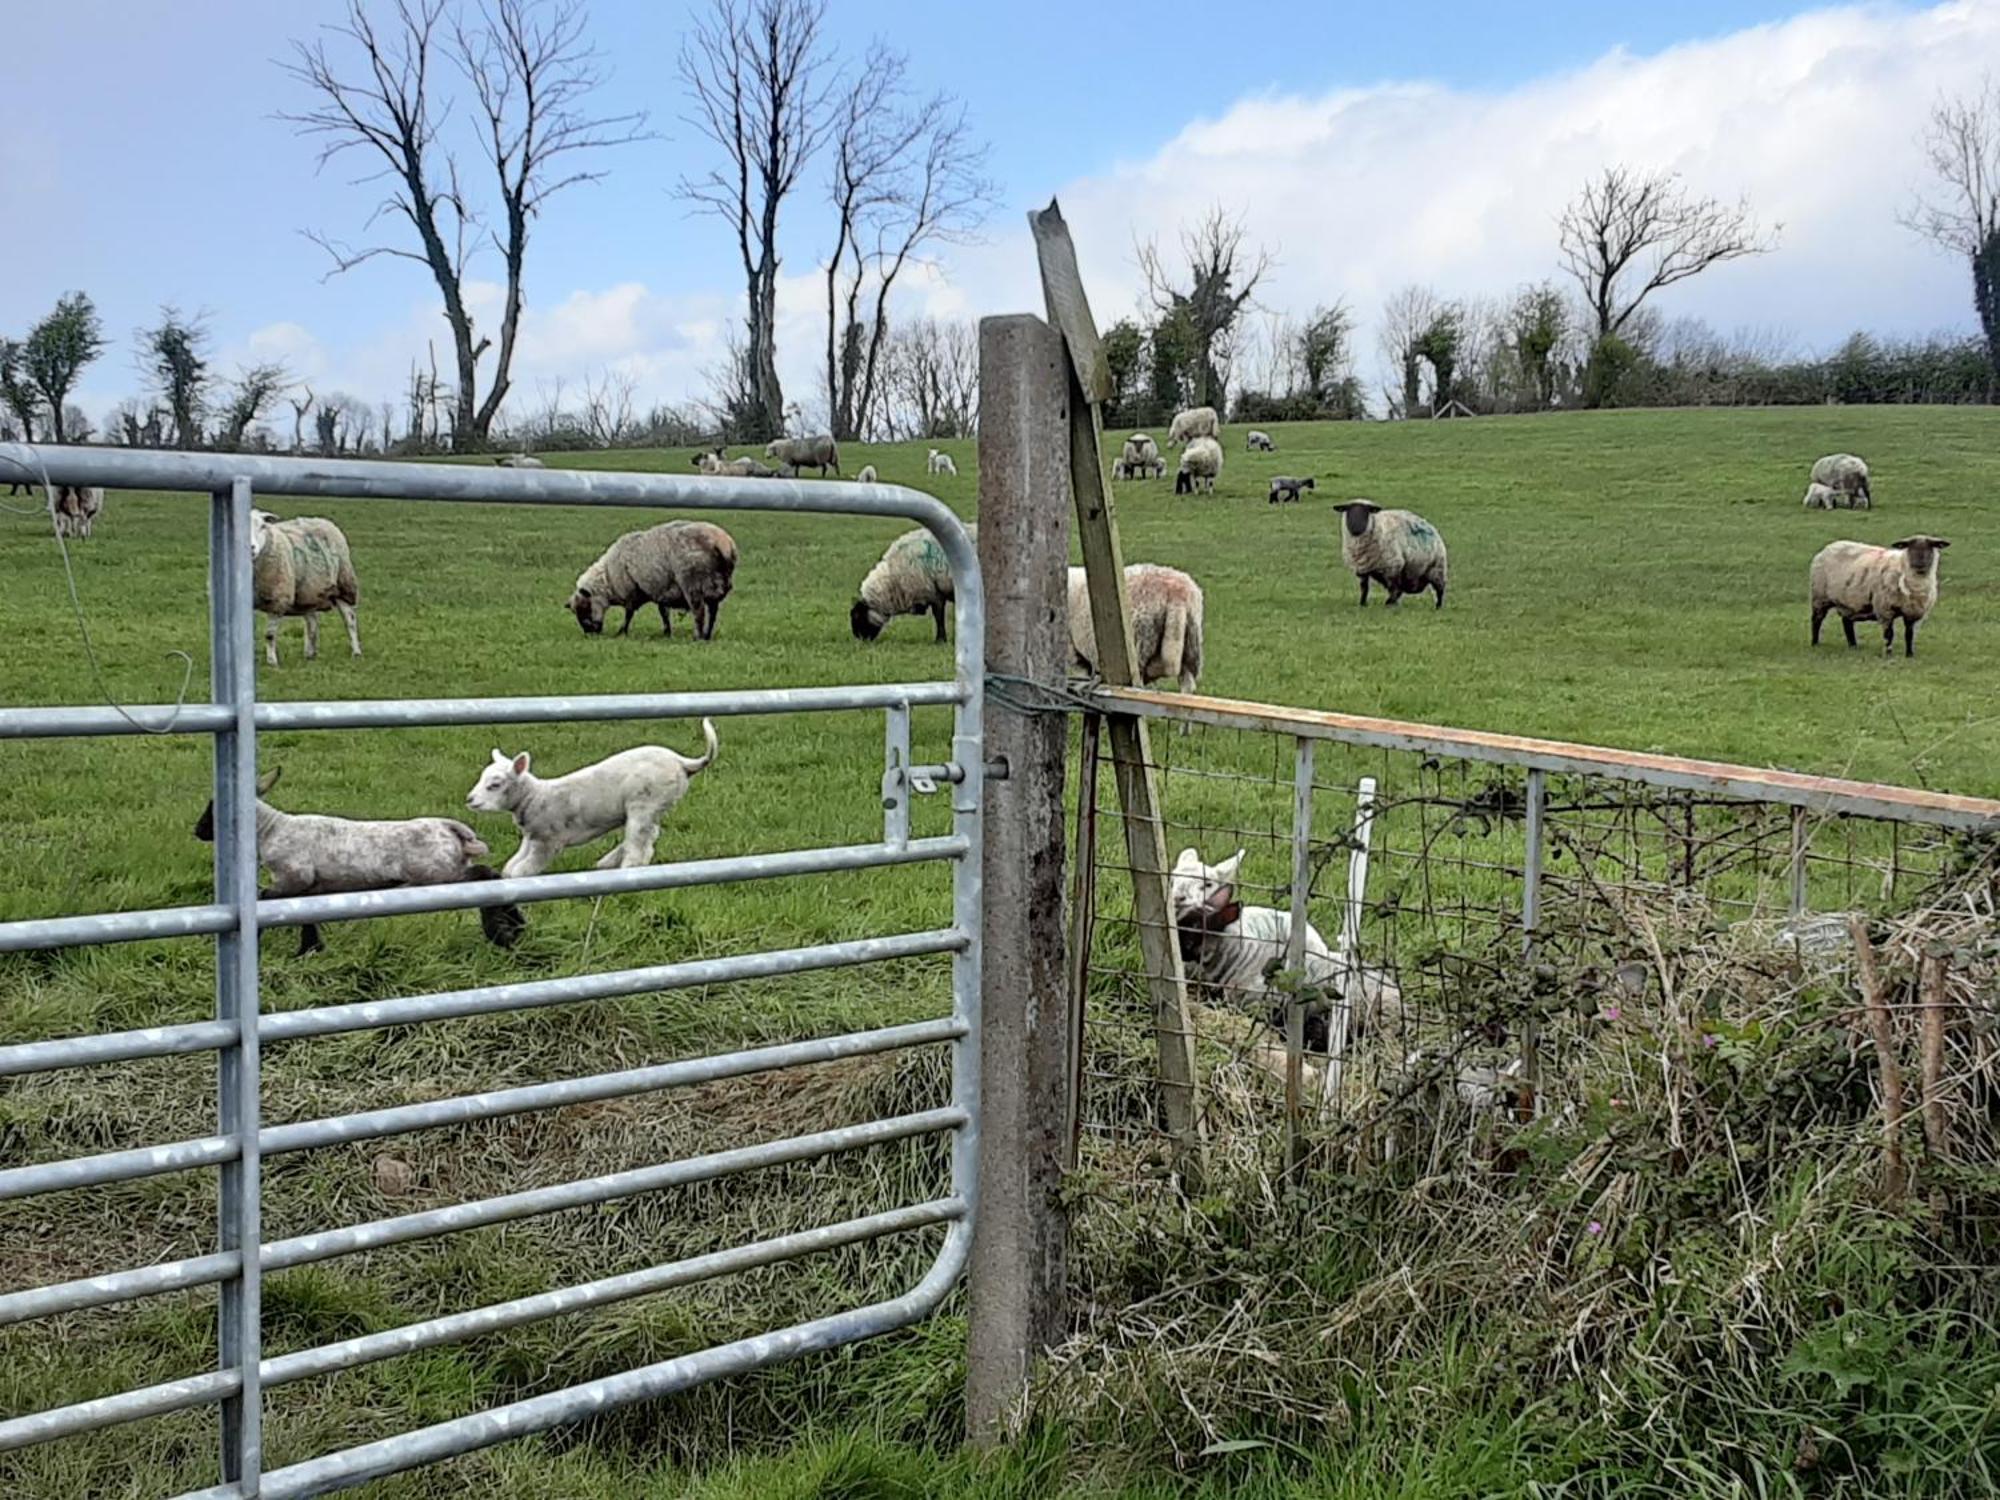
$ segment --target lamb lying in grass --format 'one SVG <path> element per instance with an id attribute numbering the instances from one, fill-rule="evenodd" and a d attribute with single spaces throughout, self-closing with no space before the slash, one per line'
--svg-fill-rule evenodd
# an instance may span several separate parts
<path id="1" fill-rule="evenodd" d="M 279 779 L 281 767 L 258 780 L 256 810 L 259 864 L 271 873 L 271 884 L 260 891 L 260 900 L 498 879 L 498 873 L 476 860 L 490 851 L 470 827 L 454 819 L 428 817 L 397 821 L 356 820 L 330 816 L 286 814 L 261 800 Z M 526 926 L 518 906 L 481 908 L 481 924 L 489 941 L 510 948 Z M 194 828 L 197 840 L 215 841 L 214 803 L 211 799 Z M 323 947 L 317 924 L 302 925 L 298 953 L 307 954 Z"/>
<path id="2" fill-rule="evenodd" d="M 641 746 L 621 752 L 566 776 L 545 780 L 532 774 L 526 751 L 510 758 L 499 750 L 466 798 L 471 810 L 510 813 L 523 837 L 521 845 L 502 869 L 508 878 L 541 874 L 561 852 L 622 829 L 622 840 L 596 862 L 599 869 L 650 864 L 661 820 L 685 796 L 690 778 L 714 763 L 719 741 L 711 721 L 702 720 L 706 753 L 693 759 L 664 746 Z"/>

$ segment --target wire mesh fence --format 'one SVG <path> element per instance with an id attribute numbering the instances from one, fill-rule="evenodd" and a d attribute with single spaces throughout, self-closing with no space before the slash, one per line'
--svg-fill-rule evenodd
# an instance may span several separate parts
<path id="1" fill-rule="evenodd" d="M 1329 1153 L 1360 1169 L 1418 1151 L 1435 1165 L 1469 1149 L 1489 1160 L 1515 1147 L 1537 1121 L 1577 1121 L 1618 1103 L 1605 1052 L 1655 1042 L 1668 1020 L 1707 1047 L 1731 1041 L 1731 990 L 1854 986 L 1851 913 L 1914 960 L 1880 998 L 1908 1034 L 1914 1071 L 1926 1006 L 1916 976 L 1944 912 L 1980 941 L 1990 938 L 1992 835 L 2000 804 L 1603 752 L 1604 766 L 1566 763 L 1557 746 L 1435 731 L 1267 711 L 1261 720 L 1181 710 L 1161 695 L 1145 695 L 1170 863 L 1173 939 L 1188 977 L 1183 1037 L 1195 1052 L 1200 1129 L 1209 1151 Z M 1089 1169 L 1162 1147 L 1155 1019 L 1109 740 L 1086 732 L 1079 919 L 1082 1047 L 1078 1162 Z M 1925 1091 L 1973 1107 L 1991 1096 L 1995 994 L 1968 950 L 1949 984 L 1952 1016 Z M 1311 925 L 1294 938 L 1295 911 Z"/>

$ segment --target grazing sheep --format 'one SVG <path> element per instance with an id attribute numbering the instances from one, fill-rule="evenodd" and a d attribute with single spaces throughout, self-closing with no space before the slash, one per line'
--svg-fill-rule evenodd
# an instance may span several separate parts
<path id="1" fill-rule="evenodd" d="M 714 764 L 719 740 L 710 720 L 702 720 L 705 753 L 693 759 L 662 745 L 633 747 L 565 776 L 544 780 L 532 774 L 527 751 L 510 758 L 498 749 L 466 799 L 472 811 L 509 812 L 522 836 L 522 844 L 502 868 L 508 878 L 541 874 L 562 851 L 622 829 L 621 841 L 596 862 L 599 869 L 642 866 L 651 862 L 661 820 L 686 794 L 690 777 Z"/>
<path id="2" fill-rule="evenodd" d="M 257 781 L 255 811 L 259 864 L 271 873 L 271 884 L 259 892 L 260 900 L 498 879 L 498 872 L 476 860 L 490 851 L 471 828 L 457 820 L 432 817 L 387 821 L 283 813 L 261 800 L 277 783 L 282 767 Z M 480 909 L 482 927 L 488 939 L 501 946 L 512 946 L 526 926 L 518 906 L 507 905 Z M 207 843 L 215 839 L 214 804 L 212 798 L 195 825 L 194 837 Z M 322 947 L 318 925 L 303 924 L 298 953 L 308 954 Z"/>
<path id="3" fill-rule="evenodd" d="M 1421 593 L 1427 589 L 1435 591 L 1437 608 L 1441 608 L 1445 598 L 1448 566 L 1445 543 L 1434 525 L 1413 512 L 1383 508 L 1368 500 L 1354 500 L 1334 507 L 1343 514 L 1342 551 L 1344 561 L 1360 580 L 1360 604 L 1366 606 L 1371 581 L 1382 584 L 1389 592 L 1388 605 L 1394 606 L 1404 594 Z"/>
<path id="4" fill-rule="evenodd" d="M 856 482 L 871 484 L 879 482 L 876 467 L 871 463 L 864 466 L 856 476 Z"/>
<path id="5" fill-rule="evenodd" d="M 1846 540 L 1830 543 L 1814 556 L 1809 571 L 1812 645 L 1818 645 L 1825 614 L 1838 610 L 1849 647 L 1858 645 L 1853 625 L 1858 619 L 1883 622 L 1885 655 L 1893 650 L 1896 620 L 1903 620 L 1906 656 L 1913 656 L 1915 628 L 1935 606 L 1938 592 L 1938 553 L 1950 543 L 1939 537 L 1920 535 L 1896 541 L 1885 548 Z"/>
<path id="6" fill-rule="evenodd" d="M 1868 465 L 1856 455 L 1842 453 L 1824 456 L 1814 463 L 1810 477 L 1811 481 L 1845 493 L 1852 508 L 1872 508 Z"/>
<path id="7" fill-rule="evenodd" d="M 1195 438 L 1217 436 L 1221 427 L 1215 407 L 1203 406 L 1182 411 L 1175 416 L 1170 426 L 1168 442 L 1170 446 L 1183 446 Z"/>
<path id="8" fill-rule="evenodd" d="M 1246 443 L 1246 451 L 1257 451 L 1270 452 L 1275 451 L 1275 444 L 1272 438 L 1266 433 L 1260 430 L 1252 430 L 1247 434 Z"/>
<path id="9" fill-rule="evenodd" d="M 927 460 L 927 473 L 931 475 L 949 475 L 956 478 L 958 472 L 954 461 L 949 454 L 933 448 L 928 451 Z"/>
<path id="10" fill-rule="evenodd" d="M 736 545 L 728 532 L 708 522 L 676 520 L 621 536 L 580 575 L 565 608 L 574 613 L 585 635 L 602 635 L 608 608 L 620 605 L 626 612 L 617 635 L 627 635 L 633 616 L 651 603 L 659 608 L 665 635 L 671 636 L 670 609 L 691 611 L 698 641 L 714 639 L 721 604 L 730 594 L 738 558 Z"/>
<path id="11" fill-rule="evenodd" d="M 56 496 L 55 524 L 58 535 L 71 539 L 91 537 L 95 523 L 104 506 L 104 492 L 100 487 L 57 486 Z"/>
<path id="12" fill-rule="evenodd" d="M 267 615 L 266 662 L 273 667 L 279 665 L 276 641 L 282 617 L 304 616 L 307 660 L 317 658 L 318 614 L 329 608 L 338 609 L 345 623 L 353 656 L 362 655 L 358 635 L 358 584 L 347 539 L 333 521 L 315 517 L 298 517 L 282 521 L 267 512 L 252 510 L 250 532 L 254 607 Z"/>
<path id="13" fill-rule="evenodd" d="M 1234 887 L 1245 850 L 1214 866 L 1205 865 L 1192 847 L 1178 855 L 1170 877 L 1170 896 L 1179 947 L 1191 979 L 1218 993 L 1223 1003 L 1262 1009 L 1273 997 L 1272 976 L 1284 969 L 1291 929 L 1289 912 L 1239 903 Z M 1305 982 L 1323 993 L 1306 1001 L 1308 1043 L 1314 1050 L 1334 1052 L 1331 1019 L 1335 995 L 1347 1002 L 1348 1026 L 1340 1045 L 1391 1028 L 1401 1019 L 1402 1005 L 1399 988 L 1386 973 L 1333 950 L 1314 926 L 1308 924 L 1304 952 Z"/>
<path id="14" fill-rule="evenodd" d="M 765 456 L 776 461 L 792 474 L 809 465 L 817 468 L 823 478 L 829 468 L 836 474 L 840 472 L 837 445 L 829 434 L 802 438 L 777 438 L 768 443 Z"/>
<path id="15" fill-rule="evenodd" d="M 849 615 L 854 638 L 870 642 L 878 637 L 890 619 L 905 614 L 932 614 L 938 643 L 947 641 L 945 615 L 955 593 L 948 560 L 934 534 L 920 527 L 903 534 L 893 542 L 864 579 Z M 976 525 L 965 528 L 976 539 Z"/>
<path id="16" fill-rule="evenodd" d="M 506 454 L 498 456 L 495 461 L 500 466 L 523 469 L 542 469 L 547 466 L 539 457 L 522 453 L 520 454 Z"/>
<path id="17" fill-rule="evenodd" d="M 1125 567 L 1125 587 L 1140 682 L 1174 679 L 1183 693 L 1195 692 L 1203 662 L 1204 598 L 1201 589 L 1188 574 L 1168 567 L 1141 563 Z M 1095 637 L 1085 568 L 1071 567 L 1068 573 L 1068 616 L 1074 662 L 1085 672 L 1095 672 Z"/>
<path id="18" fill-rule="evenodd" d="M 1274 476 L 1269 483 L 1269 503 L 1294 503 L 1298 501 L 1302 490 L 1312 490 L 1316 488 L 1315 478 L 1311 477 Z"/>
<path id="19" fill-rule="evenodd" d="M 1814 481 L 1809 485 L 1804 497 L 1803 508 L 1829 510 L 1848 507 L 1849 498 L 1845 493 Z"/>
<path id="20" fill-rule="evenodd" d="M 1211 437 L 1198 437 L 1188 443 L 1181 457 L 1175 483 L 1175 495 L 1192 493 L 1198 490 L 1212 494 L 1224 462 L 1223 451 L 1218 441 Z"/>

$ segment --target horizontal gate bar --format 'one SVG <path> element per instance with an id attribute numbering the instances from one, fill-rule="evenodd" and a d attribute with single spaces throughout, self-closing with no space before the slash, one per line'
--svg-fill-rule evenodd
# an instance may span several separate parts
<path id="1" fill-rule="evenodd" d="M 657 1292 L 964 1217 L 966 1207 L 962 1199 L 950 1198 L 888 1211 L 492 1305 L 472 1311 L 443 1316 L 267 1360 L 261 1367 L 261 1382 L 267 1388 L 482 1335 L 523 1324 Z"/>
<path id="2" fill-rule="evenodd" d="M 953 681 L 927 681 L 915 683 L 605 695 L 259 702 L 253 711 L 257 730 L 311 730 L 666 719 L 883 709 L 902 705 L 939 706 L 961 703 L 965 691 Z M 234 709 L 216 705 L 151 705 L 121 710 L 101 705 L 66 705 L 0 710 L 0 740 L 157 734 L 164 728 L 187 734 L 214 733 L 235 727 Z"/>
<path id="3" fill-rule="evenodd" d="M 204 1021 L 80 1037 L 54 1039 L 0 1047 L 0 1077 L 205 1051 L 235 1044 L 239 1029 L 234 1023 Z"/>
<path id="4" fill-rule="evenodd" d="M 961 857 L 968 847 L 964 837 L 950 836 L 913 841 L 907 845 L 865 844 L 496 880 L 271 900 L 258 904 L 259 926 L 266 928 L 670 889 L 886 867 Z M 233 928 L 237 916 L 230 905 L 205 905 L 0 923 L 0 953 L 217 933 Z"/>
<path id="5" fill-rule="evenodd" d="M 234 907 L 221 904 L 202 905 L 16 921 L 0 923 L 0 952 L 43 950 L 66 947 L 216 934 L 235 928 L 237 919 Z"/>
<path id="6" fill-rule="evenodd" d="M 260 1132 L 261 1152 L 266 1156 L 618 1097 L 897 1050 L 954 1039 L 965 1033 L 965 1024 L 952 1018 L 933 1020 L 568 1079 L 269 1127 Z"/>
<path id="7" fill-rule="evenodd" d="M 261 1248 L 261 1266 L 268 1272 L 397 1244 L 695 1183 L 770 1166 L 783 1165 L 960 1128 L 970 1117 L 953 1106 L 771 1141 L 589 1179 L 543 1187 L 272 1242 Z"/>
<path id="8" fill-rule="evenodd" d="M 27 1446 L 73 1434 L 220 1401 L 236 1393 L 241 1381 L 237 1371 L 224 1370 L 164 1383 L 52 1409 L 0 1422 L 0 1451 Z"/>
<path id="9" fill-rule="evenodd" d="M 217 1283 L 236 1274 L 240 1259 L 234 1250 L 198 1256 L 95 1277 L 88 1277 L 0 1295 L 0 1325 L 143 1297 Z"/>
<path id="10" fill-rule="evenodd" d="M 955 836 L 919 840 L 900 848 L 884 844 L 857 845 L 486 881 L 280 899 L 259 903 L 259 926 L 271 927 L 661 890 L 875 868 L 956 858 L 966 853 L 966 840 Z"/>
<path id="11" fill-rule="evenodd" d="M 296 1500 L 545 1430 L 638 1400 L 655 1398 L 705 1382 L 903 1328 L 928 1316 L 941 1302 L 963 1271 L 970 1234 L 963 1219 L 953 1224 L 939 1258 L 917 1287 L 902 1296 L 791 1327 L 747 1338 L 340 1451 L 266 1473 L 259 1494 L 267 1500 Z M 221 1487 L 183 1496 L 179 1500 L 205 1500 L 232 1495 L 232 1489 Z"/>
<path id="12" fill-rule="evenodd" d="M 1561 773 L 1592 775 L 1674 789 L 1716 793 L 1749 801 L 1803 807 L 1821 814 L 1841 814 L 1984 831 L 2000 829 L 2000 801 L 1888 785 L 1425 724 L 1133 688 L 1099 686 L 1090 692 L 1094 705 L 1101 712 L 1284 734 Z"/>
<path id="13" fill-rule="evenodd" d="M 937 930 L 587 974 L 271 1014 L 260 1017 L 260 1036 L 268 1040 L 285 1040 L 656 992 L 962 951 L 968 939 L 953 929 Z"/>
<path id="14" fill-rule="evenodd" d="M 0 1200 L 187 1170 L 232 1160 L 238 1155 L 239 1143 L 233 1136 L 210 1136 L 150 1147 L 137 1148 L 49 1162 L 0 1171 Z"/>

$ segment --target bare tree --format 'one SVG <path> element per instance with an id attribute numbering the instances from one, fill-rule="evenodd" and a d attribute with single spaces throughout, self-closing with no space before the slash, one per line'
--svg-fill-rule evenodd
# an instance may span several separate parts
<path id="1" fill-rule="evenodd" d="M 1920 139 L 1929 165 L 1943 192 L 1942 198 L 1917 200 L 1902 222 L 1940 247 L 1967 258 L 1972 274 L 1975 307 L 1985 340 L 1988 360 L 1996 378 L 2000 378 L 2000 84 L 1989 74 L 1976 94 L 1938 99 Z"/>
<path id="2" fill-rule="evenodd" d="M 1185 267 L 1178 278 L 1168 270 L 1155 243 L 1139 246 L 1137 254 L 1152 304 L 1162 318 L 1182 325 L 1187 342 L 1186 390 L 1194 405 L 1216 405 L 1223 397 L 1221 369 L 1233 356 L 1233 339 L 1239 319 L 1273 262 L 1263 250 L 1252 253 L 1244 246 L 1244 224 L 1216 206 L 1195 226 L 1183 230 L 1180 240 Z"/>
<path id="3" fill-rule="evenodd" d="M 241 451 L 246 434 L 289 383 L 290 376 L 280 363 L 261 363 L 240 369 L 222 402 L 214 445 L 225 451 Z"/>
<path id="4" fill-rule="evenodd" d="M 780 435 L 786 410 L 775 361 L 776 290 L 780 263 L 778 236 L 781 207 L 829 131 L 829 56 L 821 37 L 825 0 L 713 0 L 712 9 L 683 39 L 678 68 L 692 107 L 687 121 L 721 147 L 725 163 L 698 178 L 681 178 L 676 194 L 733 226 L 746 282 L 746 359 L 753 428 L 740 434 L 748 439 Z"/>
<path id="5" fill-rule="evenodd" d="M 578 415 L 579 423 L 596 447 L 607 449 L 622 446 L 633 429 L 637 379 L 629 374 L 608 369 L 595 377 L 586 377 L 583 389 L 582 405 Z"/>
<path id="6" fill-rule="evenodd" d="M 310 386 L 301 386 L 301 394 L 286 398 L 294 413 L 292 448 L 293 453 L 302 453 L 306 450 L 303 433 L 305 416 L 314 409 L 316 398 Z"/>
<path id="7" fill-rule="evenodd" d="M 1615 165 L 1590 182 L 1566 208 L 1560 220 L 1561 265 L 1578 281 L 1596 324 L 1598 339 L 1620 333 L 1650 294 L 1697 275 L 1720 262 L 1768 252 L 1774 245 L 1776 232 L 1764 233 L 1745 203 L 1726 204 L 1714 198 L 1692 198 L 1674 173 L 1645 173 Z"/>
<path id="8" fill-rule="evenodd" d="M 889 328 L 888 307 L 896 280 L 910 264 L 921 264 L 931 246 L 964 241 L 978 229 L 994 200 L 995 187 L 984 175 L 988 149 L 971 138 L 963 109 L 945 93 L 908 104 L 907 58 L 877 43 L 839 102 L 832 131 L 829 197 L 836 213 L 836 242 L 827 262 L 826 382 L 833 435 L 850 441 L 865 429 L 877 388 L 881 353 Z M 864 291 L 872 305 L 863 313 Z"/>
<path id="9" fill-rule="evenodd" d="M 1409 419 L 1418 416 L 1421 410 L 1422 342 L 1445 304 L 1428 288 L 1412 284 L 1399 289 L 1385 303 L 1378 328 L 1378 342 L 1383 359 L 1400 383 L 1400 389 L 1391 387 L 1387 392 L 1391 415 Z"/>
<path id="10" fill-rule="evenodd" d="M 877 404 L 875 435 L 883 440 L 920 440 L 969 436 L 978 430 L 978 339 L 975 325 L 969 321 L 926 318 L 899 326 L 888 338 L 883 359 L 883 400 Z"/>
<path id="11" fill-rule="evenodd" d="M 508 391 L 523 299 L 522 284 L 530 222 L 560 190 L 605 175 L 575 165 L 576 155 L 643 138 L 644 115 L 593 116 L 586 101 L 604 79 L 585 37 L 587 15 L 578 0 L 483 0 L 472 23 L 450 0 L 394 0 L 393 18 L 379 29 L 361 0 L 348 0 L 346 21 L 324 28 L 356 64 L 350 73 L 329 54 L 326 40 L 297 43 L 285 70 L 313 96 L 312 108 L 286 117 L 304 134 L 326 137 L 320 164 L 356 149 L 376 165 L 362 180 L 387 182 L 388 193 L 369 220 L 402 221 L 417 241 L 350 246 L 315 232 L 311 237 L 332 255 L 336 275 L 382 255 L 414 261 L 427 267 L 442 297 L 458 366 L 453 445 L 471 450 L 483 446 Z M 440 59 L 450 62 L 471 87 L 472 118 L 480 153 L 493 173 L 498 204 L 491 214 L 478 209 L 444 138 L 453 110 L 437 93 Z M 483 399 L 478 394 L 478 367 L 493 341 L 477 332 L 463 292 L 469 257 L 488 242 L 500 252 L 506 274 L 493 374 Z"/>

